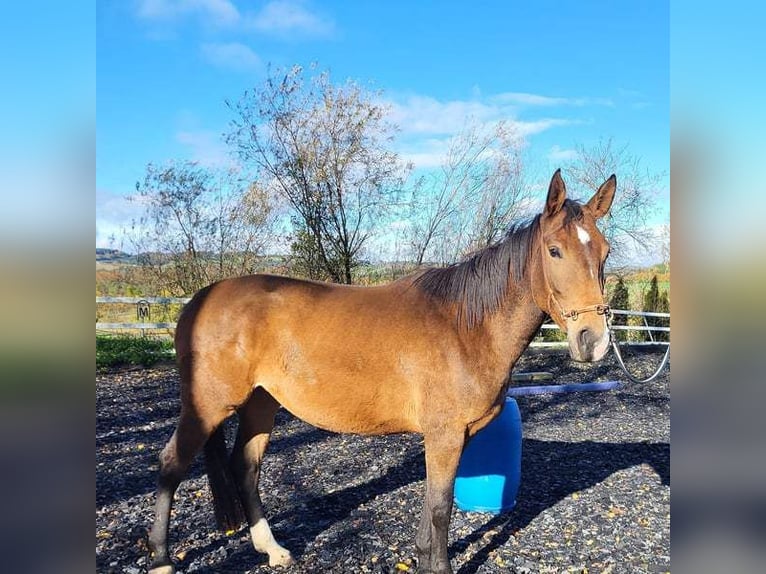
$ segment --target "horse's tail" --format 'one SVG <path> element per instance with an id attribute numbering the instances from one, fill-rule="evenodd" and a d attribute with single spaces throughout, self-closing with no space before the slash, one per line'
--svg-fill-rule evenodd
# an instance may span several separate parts
<path id="1" fill-rule="evenodd" d="M 221 530 L 228 531 L 237 530 L 246 519 L 236 483 L 228 463 L 228 457 L 223 426 L 222 424 L 211 435 L 204 447 L 205 464 L 213 499 L 216 522 Z"/>

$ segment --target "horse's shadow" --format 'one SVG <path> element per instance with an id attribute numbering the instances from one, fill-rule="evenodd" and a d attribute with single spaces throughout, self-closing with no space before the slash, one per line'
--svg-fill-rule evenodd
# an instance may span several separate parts
<path id="1" fill-rule="evenodd" d="M 627 443 L 583 442 L 577 443 L 524 439 L 522 449 L 522 478 L 516 505 L 511 511 L 494 517 L 472 533 L 451 543 L 449 551 L 452 558 L 464 551 L 490 531 L 498 531 L 459 569 L 458 574 L 474 574 L 494 550 L 506 543 L 514 532 L 527 526 L 535 517 L 571 494 L 598 484 L 615 472 L 642 464 L 649 464 L 658 475 L 663 484 L 668 485 L 670 478 L 670 448 L 668 443 Z M 411 449 L 395 467 L 391 467 L 386 473 L 365 483 L 305 500 L 303 504 L 324 509 L 324 519 L 305 523 L 299 509 L 291 508 L 273 517 L 272 523 L 290 524 L 291 531 L 289 537 L 283 538 L 298 560 L 312 542 L 328 527 L 344 520 L 357 508 L 373 499 L 425 478 L 425 469 L 421 447 Z M 251 548 L 243 548 L 228 557 L 225 563 L 216 565 L 210 572 L 232 567 L 237 563 L 248 563 L 251 568 L 265 557 L 256 557 Z M 416 524 L 412 524 L 412 532 L 414 540 Z M 207 552 L 210 548 L 201 548 L 196 552 Z"/>
<path id="2" fill-rule="evenodd" d="M 483 538 L 486 533 L 500 528 L 476 554 L 459 569 L 458 574 L 474 574 L 494 550 L 506 543 L 513 533 L 526 526 L 541 513 L 573 493 L 597 485 L 615 472 L 642 464 L 649 464 L 658 475 L 663 485 L 670 485 L 670 445 L 666 443 L 620 443 L 588 442 L 575 443 L 524 439 L 522 450 L 522 477 L 515 507 L 509 512 L 493 517 L 484 525 L 467 536 L 453 543 L 450 548 L 451 557 L 464 551 L 473 543 Z"/>
<path id="3" fill-rule="evenodd" d="M 96 497 L 97 507 L 107 505 L 139 495 L 152 493 L 156 490 L 158 455 L 172 434 L 176 421 L 149 412 L 134 420 L 130 424 L 108 423 L 118 431 L 106 437 L 97 437 L 97 462 L 96 473 Z M 331 437 L 331 433 L 306 425 L 298 431 L 287 434 L 280 433 L 272 437 L 270 449 L 285 454 L 295 449 L 317 444 Z M 198 479 L 206 473 L 201 453 L 195 459 L 185 474 L 184 481 Z M 233 443 L 238 418 L 232 417 L 224 422 L 229 444 Z M 279 423 L 283 424 L 290 418 L 280 412 Z M 140 451 L 136 450 L 136 445 L 142 445 Z"/>
<path id="4" fill-rule="evenodd" d="M 289 527 L 289 533 L 281 531 L 279 527 L 274 528 L 275 537 L 289 549 L 295 558 L 299 561 L 307 548 L 323 531 L 347 518 L 353 511 L 376 497 L 425 479 L 425 466 L 422 446 L 413 444 L 397 465 L 391 467 L 383 474 L 367 482 L 332 492 L 302 499 L 299 506 L 293 506 L 269 518 L 272 525 L 279 523 Z M 247 545 L 230 554 L 224 561 L 198 570 L 202 574 L 211 574 L 223 571 L 237 571 L 238 566 L 252 568 L 266 563 L 266 555 L 254 553 L 251 546 Z M 214 551 L 218 543 L 213 542 L 188 553 L 187 560 L 193 560 L 199 555 Z M 307 522 L 301 513 L 301 508 L 322 508 L 322 520 L 317 520 L 315 516 Z"/>

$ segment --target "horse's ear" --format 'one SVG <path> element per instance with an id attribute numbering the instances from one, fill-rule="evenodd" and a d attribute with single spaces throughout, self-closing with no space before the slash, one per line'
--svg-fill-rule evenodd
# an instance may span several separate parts
<path id="1" fill-rule="evenodd" d="M 613 173 L 599 188 L 593 197 L 587 202 L 587 206 L 592 212 L 597 220 L 607 214 L 612 204 L 616 189 L 616 177 Z"/>
<path id="2" fill-rule="evenodd" d="M 549 187 L 545 208 L 545 214 L 548 216 L 553 216 L 560 210 L 563 205 L 566 198 L 566 188 L 559 169 L 557 169 L 552 178 Z"/>

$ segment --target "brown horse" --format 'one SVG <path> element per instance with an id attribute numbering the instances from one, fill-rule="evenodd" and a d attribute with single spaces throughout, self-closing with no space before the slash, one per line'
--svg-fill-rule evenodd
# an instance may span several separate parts
<path id="1" fill-rule="evenodd" d="M 181 380 L 181 412 L 176 430 L 161 453 L 155 520 L 148 540 L 153 554 L 150 574 L 165 574 L 174 572 L 166 541 L 173 494 L 195 456 L 203 446 L 219 524 L 233 530 L 246 518 L 255 550 L 268 553 L 270 566 L 292 563 L 291 553 L 276 542 L 266 521 L 258 492 L 259 470 L 279 406 L 319 428 L 340 432 L 373 434 L 416 432 L 424 435 L 427 482 L 422 518 L 415 538 L 420 572 L 450 573 L 447 539 L 456 470 L 466 441 L 500 413 L 512 368 L 549 314 L 567 334 L 571 358 L 580 361 L 598 361 L 606 353 L 609 341 L 603 293 L 603 267 L 610 248 L 595 223 L 610 210 L 617 182 L 613 174 L 585 205 L 566 198 L 565 184 L 557 170 L 551 181 L 544 209 L 529 225 L 512 227 L 504 240 L 473 255 L 470 259 L 450 267 L 428 269 L 383 286 L 367 287 L 343 286 L 265 275 L 229 279 L 204 288 L 187 304 L 179 320 L 175 340 Z M 235 411 L 239 416 L 238 434 L 229 461 L 220 424 Z"/>

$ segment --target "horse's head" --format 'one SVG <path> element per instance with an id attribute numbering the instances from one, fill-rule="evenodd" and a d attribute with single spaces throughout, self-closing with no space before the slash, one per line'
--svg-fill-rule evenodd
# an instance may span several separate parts
<path id="1" fill-rule="evenodd" d="M 538 306 L 549 315 L 567 335 L 571 358 L 578 361 L 596 361 L 602 359 L 609 347 L 609 335 L 607 325 L 608 308 L 604 299 L 604 264 L 609 252 L 609 245 L 596 225 L 596 221 L 608 213 L 614 197 L 617 178 L 612 174 L 585 205 L 566 199 L 566 188 L 558 169 L 551 180 L 544 211 L 540 218 L 540 269 L 534 276 L 533 290 Z"/>

